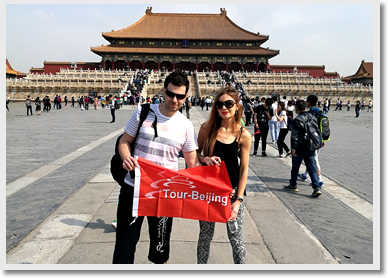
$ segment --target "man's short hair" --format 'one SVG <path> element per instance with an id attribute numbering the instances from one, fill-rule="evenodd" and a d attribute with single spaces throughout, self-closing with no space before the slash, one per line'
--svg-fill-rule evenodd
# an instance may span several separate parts
<path id="1" fill-rule="evenodd" d="M 298 111 L 302 111 L 301 112 L 306 110 L 306 101 L 300 99 L 298 100 L 297 100 L 295 105 L 295 109 L 298 109 Z"/>
<path id="2" fill-rule="evenodd" d="M 278 99 L 277 96 L 272 96 L 272 100 L 275 101 L 279 100 Z"/>
<path id="3" fill-rule="evenodd" d="M 173 84 L 175 86 L 186 86 L 186 95 L 189 89 L 189 85 L 190 83 L 187 77 L 187 74 L 179 70 L 176 70 L 167 76 L 164 82 L 164 88 L 167 89 L 169 83 Z"/>
<path id="4" fill-rule="evenodd" d="M 306 100 L 306 102 L 307 102 L 312 106 L 316 106 L 316 105 L 318 101 L 318 97 L 315 95 L 309 95 Z"/>
<path id="5" fill-rule="evenodd" d="M 271 106 L 273 103 L 274 102 L 272 98 L 268 98 L 265 100 L 265 104 L 268 106 Z"/>

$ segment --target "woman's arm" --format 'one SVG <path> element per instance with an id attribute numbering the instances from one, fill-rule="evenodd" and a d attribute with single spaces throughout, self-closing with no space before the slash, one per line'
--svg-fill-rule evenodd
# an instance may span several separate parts
<path id="1" fill-rule="evenodd" d="M 280 116 L 276 114 L 275 115 L 279 123 L 280 122 L 284 119 L 284 113 L 282 113 L 283 111 L 279 114 L 282 116 Z"/>
<path id="2" fill-rule="evenodd" d="M 236 195 L 239 197 L 243 197 L 246 186 L 248 176 L 249 156 L 250 149 L 251 145 L 251 135 L 248 130 L 244 129 L 242 136 L 240 140 L 240 151 L 241 155 L 240 164 L 240 176 Z M 231 218 L 228 220 L 235 220 L 240 207 L 241 203 L 238 199 L 232 204 L 231 211 Z"/>

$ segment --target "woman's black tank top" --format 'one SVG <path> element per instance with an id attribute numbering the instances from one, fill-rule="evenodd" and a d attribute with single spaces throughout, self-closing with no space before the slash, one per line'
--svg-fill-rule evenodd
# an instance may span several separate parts
<path id="1" fill-rule="evenodd" d="M 222 162 L 224 160 L 232 186 L 236 191 L 238 186 L 240 173 L 239 166 L 238 150 L 238 146 L 237 137 L 236 140 L 229 144 L 226 144 L 221 142 L 217 140 L 215 143 L 213 151 L 213 156 L 217 156 L 221 158 Z"/>

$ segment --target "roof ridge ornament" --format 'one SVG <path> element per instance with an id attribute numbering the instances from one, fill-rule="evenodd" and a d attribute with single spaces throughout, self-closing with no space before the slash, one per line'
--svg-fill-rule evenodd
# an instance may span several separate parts
<path id="1" fill-rule="evenodd" d="M 221 14 L 222 16 L 226 16 L 227 14 L 226 10 L 224 9 L 226 8 L 220 8 Z"/>
<path id="2" fill-rule="evenodd" d="M 145 13 L 149 15 L 152 14 L 152 7 L 147 7 L 146 12 Z"/>

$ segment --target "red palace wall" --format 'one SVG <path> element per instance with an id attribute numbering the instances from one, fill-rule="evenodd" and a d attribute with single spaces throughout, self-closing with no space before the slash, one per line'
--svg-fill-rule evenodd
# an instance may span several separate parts
<path id="1" fill-rule="evenodd" d="M 308 73 L 309 75 L 310 76 L 314 78 L 323 78 L 325 75 L 324 67 L 315 68 L 309 67 L 297 66 L 297 72 L 299 72 Z M 281 73 L 279 72 L 288 73 L 286 72 L 292 73 L 294 70 L 294 66 L 270 66 L 272 72 Z"/>
<path id="2" fill-rule="evenodd" d="M 52 63 L 48 64 L 44 63 L 44 74 L 54 74 L 61 71 L 59 70 L 62 69 L 72 69 L 71 64 L 72 63 L 56 63 L 58 64 Z M 84 70 L 90 69 L 91 70 L 98 69 L 100 65 L 100 63 L 82 63 L 78 64 L 77 62 L 77 70 L 83 69 Z"/>

